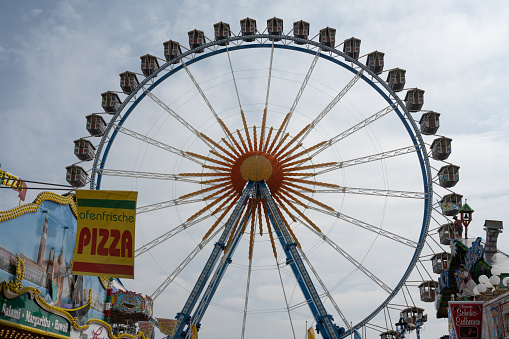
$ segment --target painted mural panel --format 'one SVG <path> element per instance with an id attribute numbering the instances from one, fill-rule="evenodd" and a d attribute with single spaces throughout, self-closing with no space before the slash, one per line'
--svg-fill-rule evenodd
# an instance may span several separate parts
<path id="1" fill-rule="evenodd" d="M 509 296 L 503 296 L 492 300 L 486 303 L 484 307 L 483 320 L 483 339 L 498 339 L 509 338 Z"/>
<path id="2" fill-rule="evenodd" d="M 40 194 L 34 203 L 23 205 L 12 210 L 0 212 L 0 281 L 14 280 L 16 265 L 16 256 L 20 256 L 25 264 L 25 271 L 23 286 L 31 286 L 41 291 L 41 295 L 48 304 L 65 309 L 75 309 L 87 303 L 91 294 L 92 302 L 90 308 L 83 308 L 80 315 L 80 323 L 85 323 L 90 319 L 104 319 L 104 303 L 106 296 L 106 292 L 97 277 L 73 275 L 71 271 L 77 224 L 75 214 L 75 206 L 71 197 L 66 198 L 49 192 Z"/>

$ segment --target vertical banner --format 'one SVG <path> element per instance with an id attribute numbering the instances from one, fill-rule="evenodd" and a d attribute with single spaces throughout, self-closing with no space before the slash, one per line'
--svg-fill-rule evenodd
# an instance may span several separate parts
<path id="1" fill-rule="evenodd" d="M 176 325 L 176 320 L 172 319 L 157 318 L 158 323 L 160 332 L 166 335 L 168 335 L 172 336 L 174 332 Z"/>
<path id="2" fill-rule="evenodd" d="M 134 247 L 137 192 L 126 191 L 76 190 L 78 216 L 77 221 L 77 230 L 72 269 L 72 273 L 78 275 L 106 276 L 120 278 L 134 278 Z"/>
<path id="3" fill-rule="evenodd" d="M 143 333 L 144 334 L 146 338 L 153 338 L 153 323 L 149 321 L 139 321 L 138 324 L 139 332 Z"/>
<path id="4" fill-rule="evenodd" d="M 481 339 L 482 329 L 483 301 L 449 301 L 450 320 L 452 322 L 457 339 Z"/>

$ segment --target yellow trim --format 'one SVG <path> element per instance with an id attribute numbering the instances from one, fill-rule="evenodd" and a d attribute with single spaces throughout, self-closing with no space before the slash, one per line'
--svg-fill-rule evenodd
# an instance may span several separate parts
<path id="1" fill-rule="evenodd" d="M 24 214 L 36 212 L 39 208 L 40 204 L 44 201 L 48 200 L 63 205 L 69 205 L 75 217 L 77 217 L 77 210 L 76 205 L 72 196 L 64 197 L 60 195 L 50 192 L 41 192 L 37 197 L 33 203 L 28 203 L 10 210 L 6 211 L 0 211 L 0 222 L 10 220 Z"/>
<path id="2" fill-rule="evenodd" d="M 48 311 L 52 311 L 57 314 L 65 318 L 71 322 L 74 326 L 74 327 L 78 328 L 79 324 L 78 323 L 78 318 L 76 317 L 73 318 L 71 314 L 68 311 L 70 310 L 50 305 L 39 295 L 38 297 L 37 295 L 37 300 L 41 307 L 42 308 Z M 92 291 L 90 288 L 89 293 L 89 298 L 87 304 L 79 308 L 81 308 L 86 307 L 91 305 L 91 297 Z"/>
<path id="3" fill-rule="evenodd" d="M 42 292 L 32 287 L 27 287 L 23 288 L 22 283 L 24 275 L 24 263 L 20 256 L 17 256 L 17 264 L 15 281 L 4 282 L 0 283 L 0 289 L 7 289 L 18 297 L 25 293 L 31 293 L 35 298 L 38 305 L 43 309 L 49 312 L 66 318 L 74 329 L 79 331 L 86 330 L 93 321 L 99 323 L 107 328 L 110 337 L 114 339 L 129 338 L 139 338 L 140 336 L 144 339 L 147 339 L 141 331 L 136 335 L 122 334 L 118 337 L 113 335 L 111 326 L 107 323 L 98 319 L 90 319 L 86 325 L 80 326 L 77 317 L 72 317 L 68 312 L 68 310 L 50 305 L 39 295 Z M 4 324 L 16 328 L 29 331 L 35 333 L 56 338 L 63 338 L 68 339 L 68 337 L 32 328 L 27 326 L 5 321 L 0 319 L 0 324 Z M 89 289 L 89 298 L 87 304 L 74 310 L 89 306 L 92 300 L 92 289 Z"/>
<path id="4" fill-rule="evenodd" d="M 18 177 L 6 172 L 2 170 L 0 170 L 0 184 L 18 189 L 22 189 L 23 188 L 22 183 L 23 185 L 23 181 Z"/>
<path id="5" fill-rule="evenodd" d="M 110 278 L 108 277 L 98 277 L 103 288 L 106 290 L 110 288 L 110 283 L 111 285 Z"/>
<path id="6" fill-rule="evenodd" d="M 0 319 L 0 324 L 26 331 L 42 335 L 60 339 L 69 339 L 70 337 L 57 334 L 56 334 L 42 330 L 32 328 L 25 325 L 18 324 L 3 320 Z"/>
<path id="7" fill-rule="evenodd" d="M 147 338 L 142 332 L 138 332 L 138 335 L 122 334 L 119 336 L 114 336 L 110 324 L 98 319 L 90 319 L 87 323 L 87 324 L 83 326 L 80 326 L 74 327 L 78 330 L 82 331 L 88 329 L 88 328 L 92 322 L 98 323 L 104 326 L 108 331 L 110 337 L 115 339 L 128 338 L 139 338 L 141 335 L 143 339 L 147 339 Z"/>

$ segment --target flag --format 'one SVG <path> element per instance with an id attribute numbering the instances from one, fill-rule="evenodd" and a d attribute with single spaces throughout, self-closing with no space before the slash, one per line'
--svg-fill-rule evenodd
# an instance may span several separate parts
<path id="1" fill-rule="evenodd" d="M 197 328 L 195 324 L 192 324 L 191 326 L 192 336 L 191 334 L 191 339 L 198 339 L 198 333 Z"/>
<path id="2" fill-rule="evenodd" d="M 138 324 L 139 332 L 143 333 L 144 334 L 146 338 L 151 338 L 154 336 L 152 335 L 153 329 L 153 324 L 149 321 L 139 321 Z"/>
<path id="3" fill-rule="evenodd" d="M 166 335 L 173 335 L 176 325 L 176 320 L 172 319 L 156 318 L 158 322 L 160 332 Z"/>
<path id="4" fill-rule="evenodd" d="M 27 186 L 25 182 L 21 182 L 21 188 L 14 188 L 15 191 L 19 192 L 18 198 L 19 197 L 22 201 L 25 201 L 27 190 Z"/>
<path id="5" fill-rule="evenodd" d="M 312 327 L 310 327 L 307 331 L 307 339 L 315 339 L 315 335 L 314 331 Z"/>

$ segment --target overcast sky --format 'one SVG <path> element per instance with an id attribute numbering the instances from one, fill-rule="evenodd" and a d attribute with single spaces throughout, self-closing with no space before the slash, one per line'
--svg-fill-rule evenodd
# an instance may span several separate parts
<path id="1" fill-rule="evenodd" d="M 509 9 L 504 1 L 493 1 L 488 5 L 478 1 L 320 1 L 185 1 L 181 3 L 166 1 L 128 1 L 45 1 L 3 2 L 0 16 L 0 73 L 3 77 L 0 104 L 1 169 L 27 180 L 65 184 L 65 167 L 77 161 L 73 154 L 73 141 L 88 134 L 85 129 L 85 115 L 100 111 L 100 93 L 110 90 L 119 90 L 118 74 L 126 70 L 139 71 L 139 56 L 149 53 L 163 58 L 162 42 L 173 39 L 187 47 L 187 32 L 195 28 L 203 30 L 208 37 L 213 36 L 213 24 L 220 21 L 229 22 L 234 33 L 240 30 L 239 20 L 248 16 L 257 19 L 259 29 L 265 28 L 266 19 L 276 16 L 284 19 L 285 33 L 294 21 L 303 19 L 311 23 L 311 37 L 327 26 L 337 28 L 337 42 L 353 36 L 362 39 L 361 56 L 375 49 L 385 52 L 386 68 L 400 67 L 407 70 L 407 86 L 426 89 L 424 109 L 442 113 L 439 133 L 453 139 L 450 162 L 460 166 L 460 183 L 453 189 L 464 196 L 475 211 L 468 236 L 485 236 L 482 227 L 486 218 L 505 221 L 506 207 L 509 203 L 509 182 L 506 174 L 509 167 L 509 116 L 506 101 L 509 35 L 508 26 Z M 151 276 L 164 276 L 153 259 L 145 259 L 135 281 L 126 281 L 126 286 L 148 295 L 161 281 L 151 282 Z M 422 337 L 437 338 L 448 332 L 445 320 L 436 320 L 431 305 L 427 304 L 429 320 Z M 18 206 L 17 192 L 3 188 L 0 192 L 0 211 Z M 335 82 L 317 67 L 315 86 L 325 85 L 318 92 L 327 97 L 327 86 Z M 354 91 L 345 104 L 354 112 L 363 110 L 362 99 Z M 217 81 L 220 70 L 195 68 L 203 73 L 201 80 Z M 156 304 L 157 317 L 174 317 L 173 311 Z M 233 318 L 232 323 L 222 327 L 236 329 L 232 337 L 237 337 L 242 317 Z M 509 252 L 509 238 L 504 232 L 499 240 L 499 249 Z M 160 172 L 159 164 L 152 163 L 152 169 L 139 165 L 123 168 Z M 306 73 L 311 59 L 307 58 L 295 71 L 299 76 Z M 230 103 L 218 103 L 224 112 L 238 104 L 235 97 Z M 154 111 L 156 120 L 162 110 L 148 103 L 145 109 Z M 142 189 L 143 182 L 136 182 L 135 187 L 107 187 L 119 189 Z M 29 190 L 26 202 L 34 200 L 39 191 Z M 405 205 L 388 205 L 394 215 Z M 267 69 L 267 58 L 258 65 L 252 69 Z M 192 103 L 182 102 L 183 109 L 196 110 Z M 299 323 L 297 338 L 303 338 L 303 324 Z M 188 289 L 192 279 L 188 279 L 179 282 Z M 152 232 L 147 230 L 142 236 L 150 240 Z M 149 133 L 148 125 L 140 127 L 140 132 Z M 192 144 L 182 142 L 179 146 L 193 148 Z M 273 94 L 271 103 L 277 103 L 277 94 Z M 418 299 L 417 289 L 413 288 L 414 299 Z M 165 303 L 180 302 L 165 298 Z M 226 311 L 218 306 L 213 312 Z M 187 97 L 198 102 L 199 96 Z M 236 284 L 233 274 L 229 283 Z M 437 169 L 443 164 L 431 163 Z M 169 274 L 171 268 L 160 269 Z M 359 113 L 368 117 L 372 112 Z M 378 335 L 371 331 L 370 339 Z M 151 131 L 162 139 L 161 133 Z M 431 144 L 432 137 L 424 140 Z M 249 76 L 257 77 L 253 70 Z M 166 171 L 173 174 L 174 167 Z M 139 145 L 135 152 L 142 152 Z M 158 221 L 147 219 L 146 223 Z"/>

